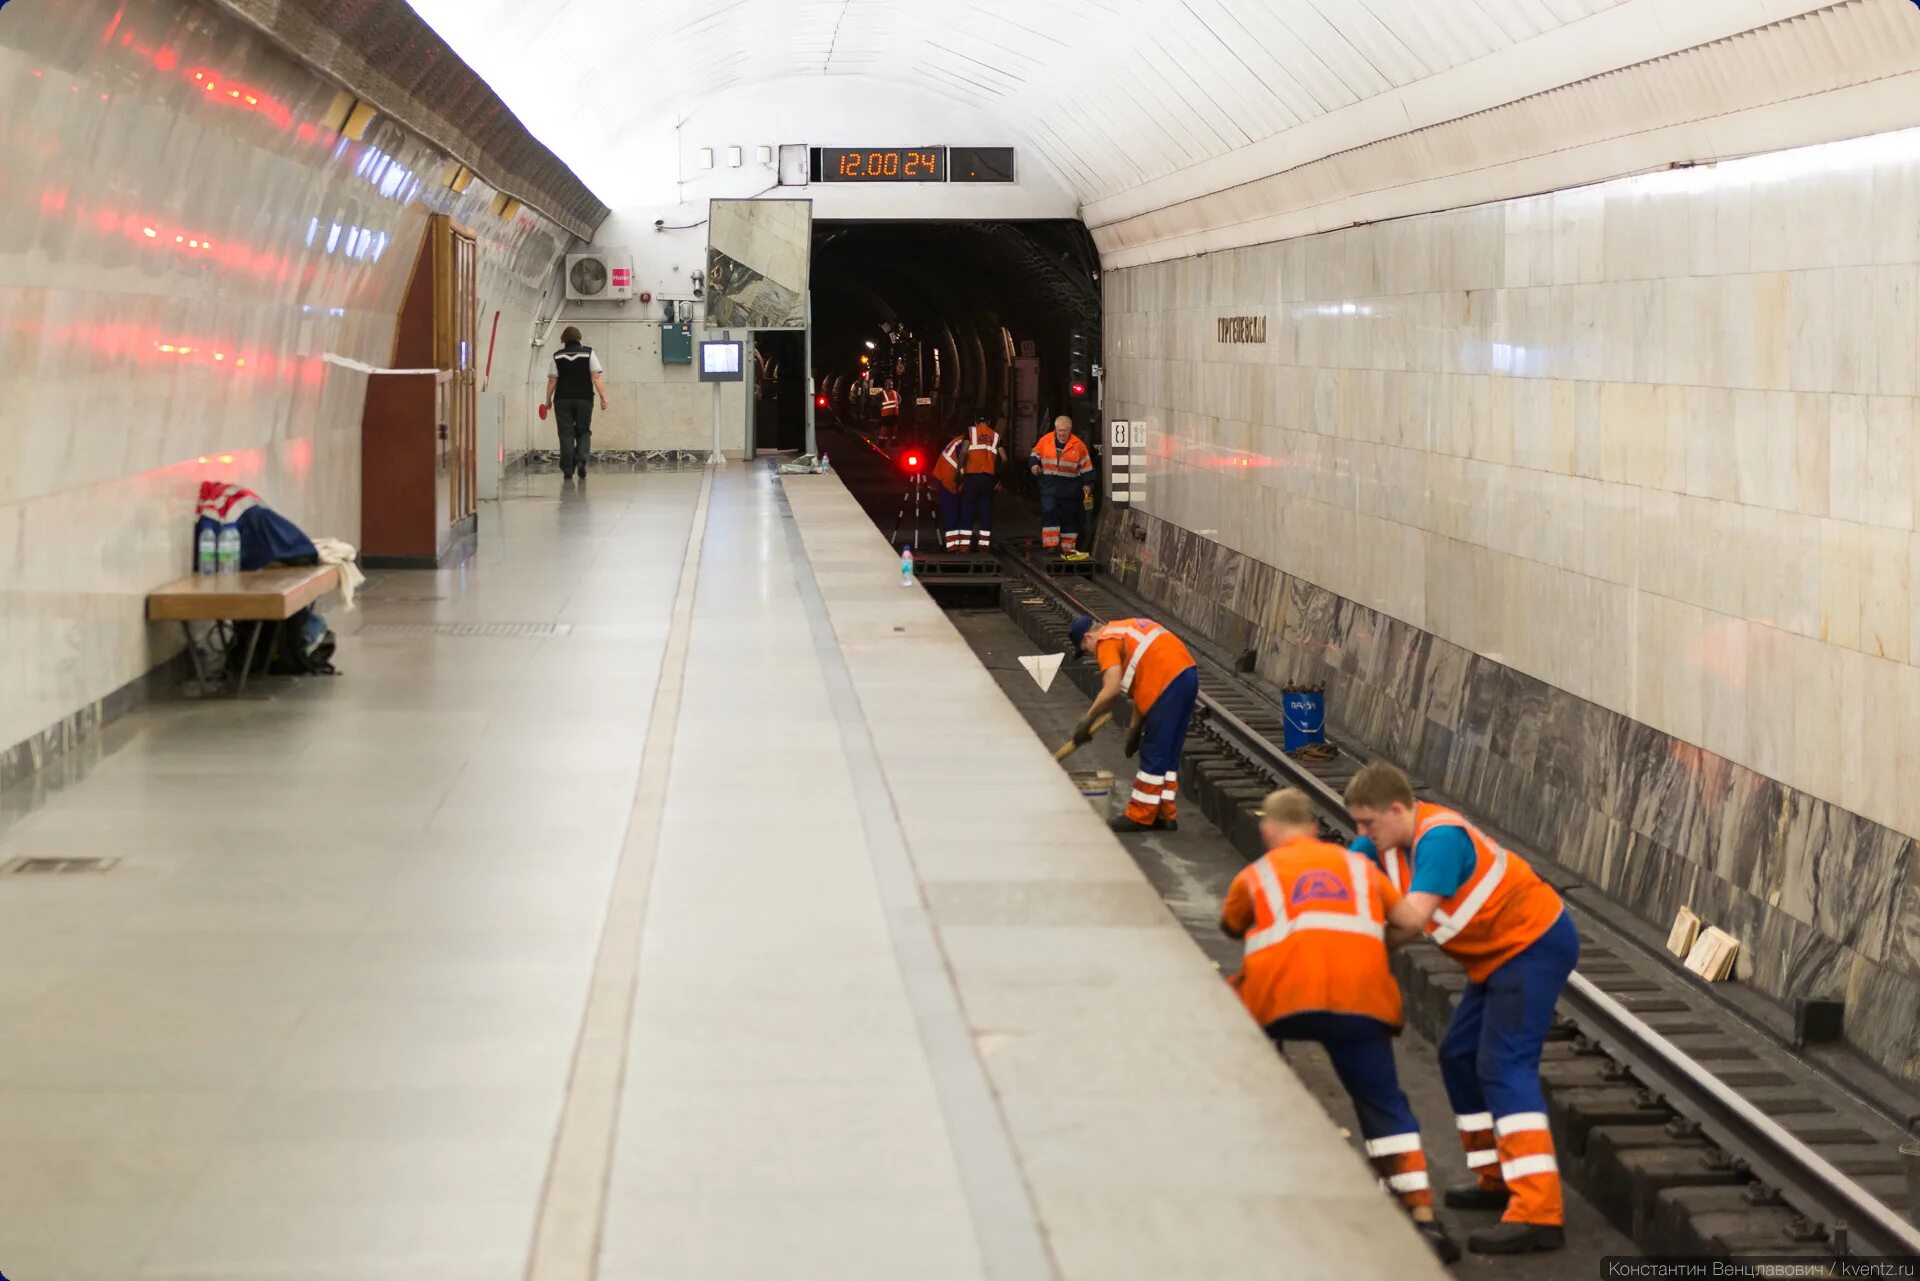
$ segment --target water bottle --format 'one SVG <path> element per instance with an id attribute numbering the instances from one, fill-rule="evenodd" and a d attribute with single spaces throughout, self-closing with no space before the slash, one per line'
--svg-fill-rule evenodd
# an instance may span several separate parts
<path id="1" fill-rule="evenodd" d="M 823 451 L 819 457 L 819 471 L 825 473 L 831 471 L 830 463 L 828 454 Z"/>
<path id="2" fill-rule="evenodd" d="M 222 526 L 218 538 L 217 560 L 219 575 L 232 575 L 239 573 L 241 552 L 241 540 L 237 527 L 231 523 Z"/>
<path id="3" fill-rule="evenodd" d="M 198 532 L 196 540 L 195 572 L 200 575 L 215 575 L 218 571 L 218 559 L 217 536 L 211 525 L 203 525 Z"/>
<path id="4" fill-rule="evenodd" d="M 912 552 L 910 548 L 903 548 L 900 561 L 901 573 L 901 586 L 911 588 L 914 584 L 914 568 Z"/>

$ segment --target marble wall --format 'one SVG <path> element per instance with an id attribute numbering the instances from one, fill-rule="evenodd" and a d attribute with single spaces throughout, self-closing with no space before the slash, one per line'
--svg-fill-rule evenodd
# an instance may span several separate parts
<path id="1" fill-rule="evenodd" d="M 1685 901 L 1744 932 L 1747 977 L 1774 995 L 1843 990 L 1857 1001 L 1850 1024 L 1869 1052 L 1902 1074 L 1920 1077 L 1920 862 L 1920 789 L 1902 785 L 1920 763 L 1920 519 L 1920 136 L 1909 132 L 1679 171 L 1106 274 L 1107 416 L 1148 423 L 1148 519 L 1119 520 L 1120 554 L 1168 604 L 1220 634 L 1243 628 L 1266 641 L 1271 675 L 1336 674 L 1336 711 L 1368 741 L 1515 826 L 1655 921 Z M 1220 342 L 1227 316 L 1266 317 L 1265 343 Z"/>
<path id="2" fill-rule="evenodd" d="M 144 593 L 189 569 L 192 508 L 203 478 L 239 480 L 314 534 L 358 538 L 360 426 L 366 376 L 326 358 L 388 365 L 395 317 L 429 214 L 448 211 L 480 235 L 480 361 L 496 360 L 493 388 L 528 406 L 530 326 L 569 237 L 527 211 L 507 223 L 488 212 L 494 192 L 480 181 L 458 196 L 445 185 L 448 159 L 384 118 L 357 143 L 337 133 L 345 105 L 336 88 L 212 5 L 173 0 L 52 0 L 7 6 L 0 24 L 0 531 L 0 752 L 33 741 L 59 743 L 179 647 L 176 635 L 144 624 Z"/>

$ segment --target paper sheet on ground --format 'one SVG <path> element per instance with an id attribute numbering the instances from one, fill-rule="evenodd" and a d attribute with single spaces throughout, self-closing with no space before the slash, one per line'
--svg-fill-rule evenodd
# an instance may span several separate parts
<path id="1" fill-rule="evenodd" d="M 1056 654 L 1033 656 L 1021 656 L 1019 661 L 1037 683 L 1043 693 L 1048 691 L 1063 662 L 1064 655 Z"/>

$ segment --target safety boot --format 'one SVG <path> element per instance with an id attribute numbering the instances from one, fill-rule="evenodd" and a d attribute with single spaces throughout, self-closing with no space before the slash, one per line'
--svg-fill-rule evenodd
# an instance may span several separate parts
<path id="1" fill-rule="evenodd" d="M 1478 1184 L 1467 1184 L 1448 1187 L 1443 1194 L 1443 1201 L 1448 1208 L 1462 1210 L 1489 1210 L 1504 1211 L 1510 1198 L 1510 1192 L 1504 1187 L 1488 1188 Z"/>
<path id="2" fill-rule="evenodd" d="M 1560 1226 L 1514 1222 L 1504 1222 L 1489 1228 L 1477 1230 L 1469 1234 L 1467 1244 L 1469 1249 L 1479 1254 L 1516 1254 L 1557 1250 L 1564 1247 L 1564 1231 Z"/>
<path id="3" fill-rule="evenodd" d="M 1458 1244 L 1452 1237 L 1445 1224 L 1436 1220 L 1414 1221 L 1414 1227 L 1443 1264 L 1451 1264 L 1461 1259 L 1461 1250 Z"/>
<path id="4" fill-rule="evenodd" d="M 1129 818 L 1124 813 L 1111 819 L 1108 825 L 1112 831 L 1122 834 L 1140 834 L 1154 830 L 1153 826 L 1140 824 Z"/>

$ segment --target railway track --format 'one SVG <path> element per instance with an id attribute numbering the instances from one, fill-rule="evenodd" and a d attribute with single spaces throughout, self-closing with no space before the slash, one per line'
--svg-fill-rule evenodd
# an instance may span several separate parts
<path id="1" fill-rule="evenodd" d="M 1713 1001 L 1693 979 L 1579 899 L 1579 881 L 1540 858 L 1535 864 L 1564 892 L 1583 936 L 1583 958 L 1559 1006 L 1561 1023 L 1542 1066 L 1564 1172 L 1619 1227 L 1651 1254 L 1828 1259 L 1920 1255 L 1920 1230 L 1909 1220 L 1899 1121 Z M 1365 758 L 1347 749 L 1310 763 L 1281 751 L 1282 715 L 1277 701 L 1238 671 L 1232 659 L 1188 638 L 1200 668 L 1201 699 L 1183 773 L 1183 788 L 1246 858 L 1261 853 L 1253 807 L 1274 784 L 1297 785 L 1313 799 L 1331 838 L 1353 836 L 1341 791 Z M 1074 613 L 1106 617 L 1153 612 L 1110 581 L 1006 551 L 1003 605 L 1038 644 L 1059 646 Z M 1412 1020 L 1436 1040 L 1465 979 L 1435 948 L 1412 946 L 1395 955 Z M 1065 672 L 1090 693 L 1097 676 L 1079 663 Z"/>

